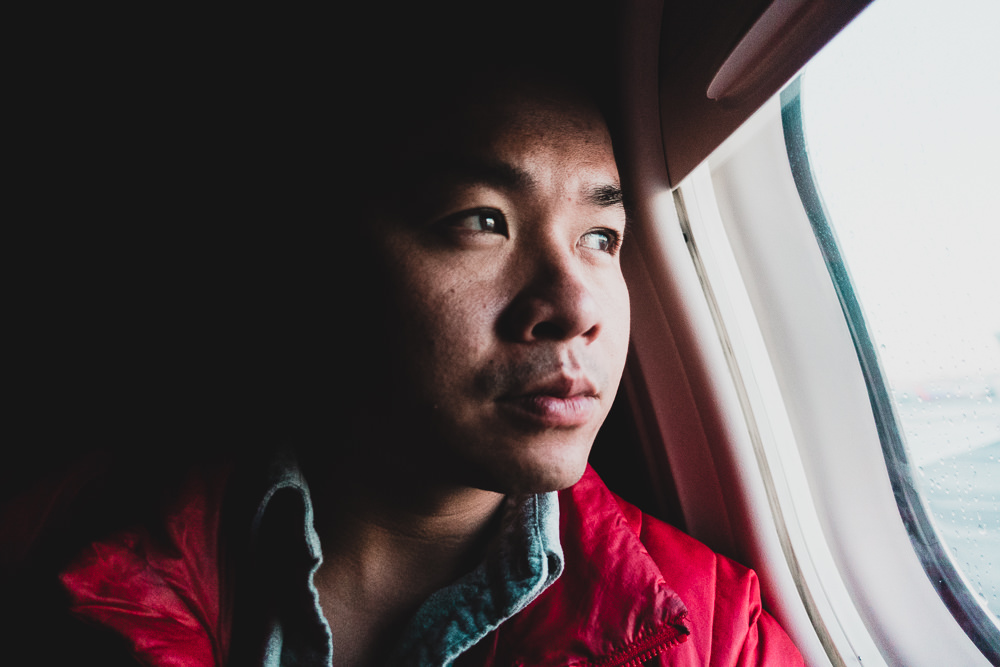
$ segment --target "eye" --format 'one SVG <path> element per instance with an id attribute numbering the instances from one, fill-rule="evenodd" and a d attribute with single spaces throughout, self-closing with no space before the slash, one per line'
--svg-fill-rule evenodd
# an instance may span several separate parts
<path id="1" fill-rule="evenodd" d="M 450 228 L 475 232 L 493 233 L 508 236 L 508 230 L 505 217 L 499 210 L 491 208 L 480 208 L 464 211 L 451 215 L 444 219 L 441 224 Z"/>
<path id="2" fill-rule="evenodd" d="M 614 255 L 617 251 L 620 244 L 620 238 L 618 233 L 612 230 L 604 229 L 598 229 L 589 231 L 581 237 L 580 246 L 586 248 L 608 253 Z"/>

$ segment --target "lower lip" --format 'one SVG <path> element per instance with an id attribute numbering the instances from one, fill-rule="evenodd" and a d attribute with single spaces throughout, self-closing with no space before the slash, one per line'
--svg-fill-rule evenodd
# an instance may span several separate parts
<path id="1" fill-rule="evenodd" d="M 531 395 L 504 399 L 499 404 L 511 410 L 520 417 L 540 426 L 548 428 L 572 428 L 582 426 L 592 421 L 600 402 L 593 396 L 576 396 L 563 398 L 543 395 Z"/>

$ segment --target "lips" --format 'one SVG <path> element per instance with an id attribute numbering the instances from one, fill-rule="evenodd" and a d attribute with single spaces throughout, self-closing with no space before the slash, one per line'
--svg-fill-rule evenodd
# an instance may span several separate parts
<path id="1" fill-rule="evenodd" d="M 600 406 L 599 393 L 585 377 L 575 379 L 563 376 L 554 379 L 528 387 L 524 390 L 509 394 L 500 398 L 497 404 L 507 413 L 530 426 L 546 428 L 574 428 L 591 423 Z"/>

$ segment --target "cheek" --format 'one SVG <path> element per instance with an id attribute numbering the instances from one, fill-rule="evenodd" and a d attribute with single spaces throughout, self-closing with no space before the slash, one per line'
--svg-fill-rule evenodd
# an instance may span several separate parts
<path id="1" fill-rule="evenodd" d="M 628 291 L 623 279 L 615 281 L 612 289 L 606 293 L 605 312 L 605 335 L 607 339 L 608 352 L 615 360 L 618 366 L 623 367 L 627 351 L 630 333 L 630 303 Z"/>
<path id="2" fill-rule="evenodd" d="M 402 316 L 397 325 L 399 334 L 402 338 L 401 349 L 411 360 L 419 363 L 420 371 L 436 389 L 443 385 L 453 385 L 484 362 L 493 346 L 496 315 L 503 307 L 492 282 L 459 270 L 430 266 L 409 267 L 397 307 Z"/>

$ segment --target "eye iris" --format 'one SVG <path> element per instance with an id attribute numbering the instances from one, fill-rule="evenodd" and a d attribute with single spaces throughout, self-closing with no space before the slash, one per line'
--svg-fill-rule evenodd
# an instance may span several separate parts
<path id="1" fill-rule="evenodd" d="M 467 209 L 445 217 L 434 224 L 434 228 L 444 233 L 452 235 L 458 232 L 465 234 L 498 235 L 508 237 L 507 222 L 502 212 L 491 208 L 482 208 L 478 209 Z"/>
<path id="2" fill-rule="evenodd" d="M 591 232 L 586 235 L 584 244 L 585 246 L 593 249 L 607 252 L 612 250 L 613 243 L 611 235 L 605 232 L 598 232 Z"/>
<path id="3" fill-rule="evenodd" d="M 505 221 L 502 215 L 494 211 L 469 211 L 456 216 L 453 220 L 452 224 L 471 231 L 506 234 L 505 225 Z"/>

